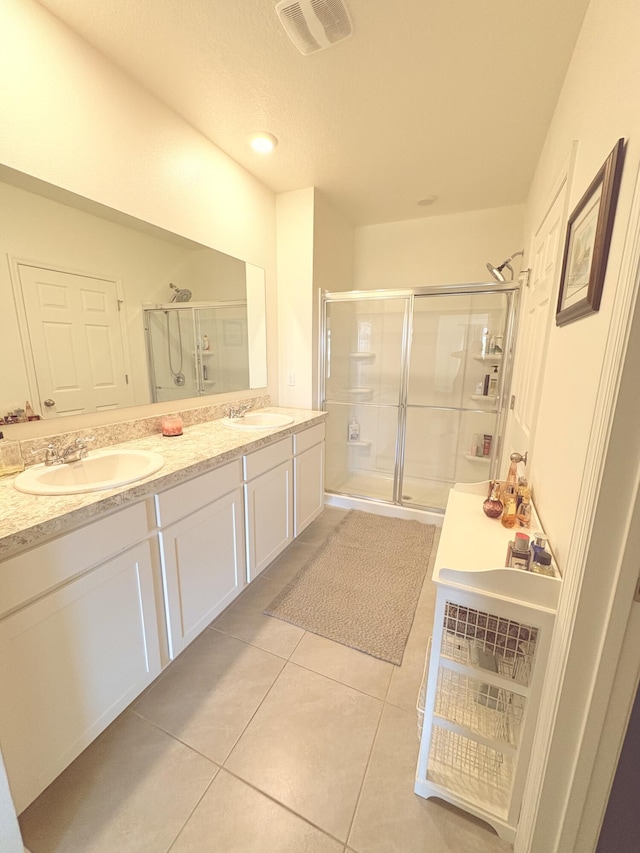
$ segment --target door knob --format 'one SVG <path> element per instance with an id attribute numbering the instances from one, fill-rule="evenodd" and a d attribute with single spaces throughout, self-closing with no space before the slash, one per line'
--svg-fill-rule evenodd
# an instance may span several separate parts
<path id="1" fill-rule="evenodd" d="M 51 407 L 55 406 L 55 401 L 49 398 L 44 400 L 44 405 L 47 407 Z"/>

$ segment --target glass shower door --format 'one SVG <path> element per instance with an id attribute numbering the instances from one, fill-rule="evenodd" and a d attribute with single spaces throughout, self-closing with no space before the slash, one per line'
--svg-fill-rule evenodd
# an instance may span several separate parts
<path id="1" fill-rule="evenodd" d="M 326 438 L 327 442 L 326 487 L 328 491 L 386 501 L 393 501 L 398 485 L 397 455 L 403 396 L 403 366 L 408 344 L 407 337 L 410 299 L 396 294 L 392 297 L 360 298 L 337 298 L 325 302 L 324 329 L 324 409 L 329 412 Z"/>
<path id="2" fill-rule="evenodd" d="M 412 342 L 408 380 L 402 487 L 402 503 L 443 510 L 451 487 L 455 482 L 478 482 L 492 477 L 498 450 L 499 423 L 502 406 L 502 361 L 511 294 L 486 292 L 415 296 L 412 323 Z"/>

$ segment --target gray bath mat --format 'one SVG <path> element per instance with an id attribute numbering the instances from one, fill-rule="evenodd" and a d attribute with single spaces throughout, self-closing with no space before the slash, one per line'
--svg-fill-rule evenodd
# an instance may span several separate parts
<path id="1" fill-rule="evenodd" d="M 351 510 L 321 548 L 276 597 L 264 612 L 312 632 L 400 666 L 429 560 L 434 540 L 435 526 L 422 523 Z"/>

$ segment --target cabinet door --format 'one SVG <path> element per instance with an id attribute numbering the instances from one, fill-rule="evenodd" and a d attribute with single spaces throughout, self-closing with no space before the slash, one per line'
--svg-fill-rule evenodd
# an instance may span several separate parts
<path id="1" fill-rule="evenodd" d="M 155 602 L 149 544 L 146 540 L 135 547 L 0 621 L 0 683 L 3 697 L 0 706 L 0 739 L 17 812 L 21 812 L 160 673 L 160 663 Z"/>
<path id="2" fill-rule="evenodd" d="M 170 657 L 174 658 L 238 595 L 245 583 L 244 524 L 242 489 L 239 488 L 170 526 L 161 533 L 163 569 L 167 598 L 167 612 L 169 627 Z"/>
<path id="3" fill-rule="evenodd" d="M 295 520 L 294 533 L 296 537 L 321 513 L 324 503 L 324 442 L 314 446 L 294 458 Z"/>
<path id="4" fill-rule="evenodd" d="M 289 460 L 246 484 L 245 491 L 247 518 L 247 557 L 248 581 L 253 580 L 293 539 L 293 462 Z"/>

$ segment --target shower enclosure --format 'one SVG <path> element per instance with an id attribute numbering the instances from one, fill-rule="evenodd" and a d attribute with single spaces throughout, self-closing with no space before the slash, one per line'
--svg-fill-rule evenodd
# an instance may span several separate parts
<path id="1" fill-rule="evenodd" d="M 322 297 L 322 408 L 328 412 L 327 428 L 326 489 L 329 493 L 439 511 L 444 509 L 450 487 L 457 482 L 476 482 L 496 476 L 508 396 L 518 285 L 483 284 L 401 290 L 324 293 Z"/>
<path id="2" fill-rule="evenodd" d="M 250 387 L 247 333 L 247 301 L 212 303 L 187 303 L 173 302 L 165 305 L 143 306 L 151 400 L 156 403 L 200 396 L 242 390 Z"/>

